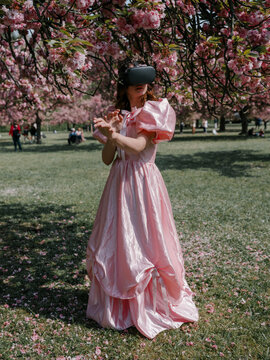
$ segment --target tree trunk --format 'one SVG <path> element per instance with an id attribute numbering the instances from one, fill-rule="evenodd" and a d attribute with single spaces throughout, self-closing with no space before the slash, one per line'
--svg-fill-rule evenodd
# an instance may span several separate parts
<path id="1" fill-rule="evenodd" d="M 225 124 L 225 117 L 226 116 L 222 115 L 220 117 L 220 125 L 219 132 L 224 132 L 226 131 Z"/>
<path id="2" fill-rule="evenodd" d="M 243 109 L 240 110 L 239 113 L 241 119 L 242 129 L 240 135 L 246 135 L 248 132 L 248 120 L 246 116 L 246 112 L 244 107 Z"/>
<path id="3" fill-rule="evenodd" d="M 37 132 L 37 144 L 41 144 L 41 120 L 39 116 L 38 111 L 36 112 L 36 116 Z"/>
<path id="4" fill-rule="evenodd" d="M 248 121 L 246 116 L 242 110 L 239 112 L 240 116 L 242 125 L 242 129 L 241 134 L 246 135 L 248 131 Z"/>

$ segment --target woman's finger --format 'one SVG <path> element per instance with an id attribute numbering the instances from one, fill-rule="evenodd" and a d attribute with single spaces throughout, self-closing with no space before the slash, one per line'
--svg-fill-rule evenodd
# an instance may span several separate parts
<path id="1" fill-rule="evenodd" d="M 102 118 L 94 118 L 94 123 L 101 122 L 99 121 L 104 121 L 104 119 Z"/>

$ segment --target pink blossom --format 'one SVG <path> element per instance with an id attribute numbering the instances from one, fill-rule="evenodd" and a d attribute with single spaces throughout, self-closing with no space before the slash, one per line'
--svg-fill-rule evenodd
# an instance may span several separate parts
<path id="1" fill-rule="evenodd" d="M 156 29 L 160 27 L 160 20 L 161 16 L 158 11 L 154 10 L 149 11 L 151 12 L 146 12 L 142 10 L 138 10 L 136 9 L 133 14 L 131 18 L 135 29 L 141 28 L 148 29 Z"/>
<path id="2" fill-rule="evenodd" d="M 196 10 L 194 6 L 192 5 L 186 5 L 185 9 L 183 10 L 190 16 L 194 16 L 196 14 Z"/>
<path id="3" fill-rule="evenodd" d="M 33 8 L 33 0 L 27 0 L 26 2 L 25 0 L 24 6 L 24 10 L 29 10 Z"/>
<path id="4" fill-rule="evenodd" d="M 175 65 L 177 61 L 178 57 L 176 52 L 171 53 L 168 57 L 167 56 L 166 62 L 168 66 L 175 66 Z"/>
<path id="5" fill-rule="evenodd" d="M 6 13 L 6 17 L 3 18 L 3 23 L 8 26 L 11 26 L 12 30 L 21 29 L 24 27 L 24 15 L 21 13 L 15 10 L 7 10 Z"/>
<path id="6" fill-rule="evenodd" d="M 182 0 L 177 0 L 176 3 L 179 7 L 183 8 L 185 6 Z"/>
<path id="7" fill-rule="evenodd" d="M 202 27 L 202 28 L 204 32 L 208 32 L 210 29 L 210 27 L 208 23 L 204 23 Z"/>
<path id="8" fill-rule="evenodd" d="M 212 303 L 208 303 L 210 304 L 205 305 L 205 309 L 206 308 L 208 313 L 214 313 L 215 311 L 214 304 Z"/>
<path id="9" fill-rule="evenodd" d="M 76 0 L 76 5 L 78 9 L 86 9 L 93 5 L 95 1 L 96 0 Z"/>
<path id="10" fill-rule="evenodd" d="M 118 44 L 114 43 L 113 43 L 109 45 L 108 48 L 108 53 L 114 57 L 116 59 L 119 55 L 120 57 L 120 48 Z"/>
<path id="11" fill-rule="evenodd" d="M 220 33 L 228 37 L 230 36 L 230 29 L 226 28 L 222 28 L 220 32 L 222 32 Z"/>
<path id="12" fill-rule="evenodd" d="M 95 352 L 96 355 L 101 355 L 101 351 L 99 346 L 97 346 Z"/>
<path id="13" fill-rule="evenodd" d="M 222 11 L 220 11 L 219 16 L 223 18 L 227 18 L 229 15 L 229 13 L 227 9 L 222 9 Z"/>
<path id="14" fill-rule="evenodd" d="M 34 330 L 32 337 L 31 338 L 34 342 L 38 340 L 39 339 L 39 335 L 35 333 L 35 332 Z"/>
<path id="15" fill-rule="evenodd" d="M 73 70 L 80 69 L 84 66 L 86 58 L 86 55 L 80 52 L 75 52 L 73 56 L 67 60 L 67 65 L 69 68 Z"/>
<path id="16" fill-rule="evenodd" d="M 123 17 L 119 17 L 118 19 L 117 17 L 116 23 L 118 27 L 118 28 L 120 31 L 124 29 L 127 24 L 126 19 Z"/>
<path id="17" fill-rule="evenodd" d="M 258 43 L 260 41 L 261 37 L 261 35 L 258 30 L 250 30 L 247 32 L 247 36 L 248 40 L 249 40 L 254 43 Z"/>

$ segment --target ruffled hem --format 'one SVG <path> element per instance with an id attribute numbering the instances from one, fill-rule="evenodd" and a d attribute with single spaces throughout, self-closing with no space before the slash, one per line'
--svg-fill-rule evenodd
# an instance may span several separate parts
<path id="1" fill-rule="evenodd" d="M 90 290 L 86 316 L 96 321 L 101 326 L 105 328 L 112 328 L 118 330 L 123 330 L 133 326 L 137 328 L 139 332 L 148 338 L 152 339 L 161 332 L 165 330 L 178 328 L 184 323 L 198 321 L 198 312 L 192 300 L 192 294 L 187 285 L 181 292 L 181 295 L 177 302 L 172 303 L 171 299 L 169 298 L 164 284 L 161 278 L 157 272 L 153 272 L 153 276 L 144 290 L 139 295 L 129 299 L 121 299 L 109 296 L 100 285 L 97 278 L 93 277 Z"/>

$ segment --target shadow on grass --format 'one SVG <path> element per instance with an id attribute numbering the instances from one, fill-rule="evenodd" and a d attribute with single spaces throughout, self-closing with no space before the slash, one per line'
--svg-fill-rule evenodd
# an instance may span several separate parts
<path id="1" fill-rule="evenodd" d="M 60 144 L 56 144 L 50 145 L 45 143 L 45 141 L 41 144 L 23 144 L 22 142 L 22 146 L 23 152 L 28 153 L 50 153 L 54 152 L 77 151 L 92 151 L 101 150 L 102 146 L 99 142 L 95 141 L 91 142 L 92 143 L 87 143 L 75 145 L 69 145 L 64 143 Z M 1 142 L 0 143 L 0 152 L 14 152 L 14 148 L 12 142 L 3 141 Z"/>
<path id="2" fill-rule="evenodd" d="M 191 169 L 196 170 L 210 170 L 215 171 L 221 175 L 233 178 L 236 177 L 252 177 L 249 172 L 255 163 L 256 167 L 263 167 L 262 163 L 270 161 L 270 154 L 263 154 L 248 150 L 236 150 L 234 151 L 202 152 L 199 152 L 192 155 L 181 155 L 177 156 L 173 155 L 166 155 L 158 154 L 157 156 L 156 163 L 160 170 L 176 169 L 179 170 Z"/>
<path id="3" fill-rule="evenodd" d="M 204 134 L 203 133 L 199 134 L 195 134 L 193 135 L 190 133 L 189 135 L 185 134 L 175 134 L 175 135 L 171 141 L 175 142 L 180 141 L 178 142 L 185 141 L 183 142 L 202 141 L 206 141 L 204 142 L 211 141 L 217 142 L 220 141 L 245 141 L 251 139 L 250 137 L 245 136 L 229 135 L 225 133 L 220 134 L 216 136 L 210 133 Z"/>
<path id="4" fill-rule="evenodd" d="M 88 298 L 88 292 L 85 288 L 85 280 L 86 272 L 84 262 L 86 255 L 86 246 L 89 234 L 84 224 L 75 223 L 76 214 L 66 206 L 56 205 L 31 205 L 27 206 L 19 204 L 9 204 L 0 203 L 0 239 L 3 250 L 0 269 L 4 279 L 1 283 L 1 304 L 8 304 L 10 308 L 23 308 L 29 313 L 39 314 L 44 317 L 70 322 L 83 323 L 96 328 L 96 323 L 86 319 L 85 314 Z"/>

